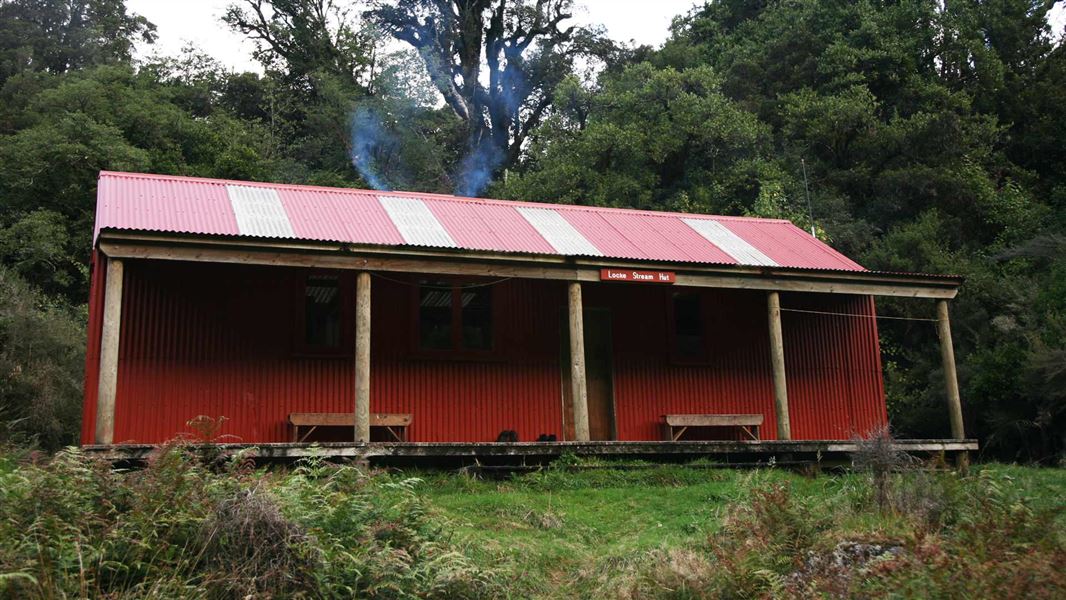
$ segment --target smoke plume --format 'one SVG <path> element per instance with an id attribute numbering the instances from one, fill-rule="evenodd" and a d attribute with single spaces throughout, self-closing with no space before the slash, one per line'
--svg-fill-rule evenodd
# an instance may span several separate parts
<path id="1" fill-rule="evenodd" d="M 392 155 L 398 144 L 398 138 L 386 129 L 378 112 L 368 107 L 360 106 L 355 111 L 352 117 L 351 139 L 352 145 L 352 163 L 363 178 L 373 188 L 379 190 L 390 190 L 392 186 L 388 182 L 380 165 L 382 157 Z"/>
<path id="2" fill-rule="evenodd" d="M 492 180 L 492 176 L 503 160 L 505 151 L 494 144 L 491 140 L 483 138 L 472 140 L 467 153 L 460 162 L 456 178 L 455 193 L 460 196 L 477 197 Z"/>

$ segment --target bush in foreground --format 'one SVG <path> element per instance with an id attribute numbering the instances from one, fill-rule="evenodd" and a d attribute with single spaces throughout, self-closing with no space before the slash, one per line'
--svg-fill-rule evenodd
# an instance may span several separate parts
<path id="1" fill-rule="evenodd" d="M 0 596 L 13 598 L 116 597 L 267 598 L 271 597 L 472 598 L 496 596 L 499 589 L 495 574 L 471 563 L 462 550 L 443 537 L 441 524 L 429 521 L 411 480 L 367 476 L 356 468 L 309 461 L 288 473 L 271 474 L 253 470 L 237 456 L 220 473 L 205 468 L 197 457 L 179 445 L 162 449 L 145 469 L 122 473 L 75 450 L 64 450 L 47 461 L 0 470 Z"/>

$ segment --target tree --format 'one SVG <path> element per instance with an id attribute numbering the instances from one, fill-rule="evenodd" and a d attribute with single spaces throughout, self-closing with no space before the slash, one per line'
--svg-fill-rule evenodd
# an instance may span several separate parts
<path id="1" fill-rule="evenodd" d="M 365 90 L 373 73 L 375 40 L 368 30 L 353 21 L 350 11 L 340 7 L 331 0 L 244 0 L 228 7 L 222 18 L 229 26 L 254 40 L 257 44 L 256 57 L 269 69 L 282 72 L 296 80 L 306 81 L 316 74 L 326 74 L 338 78 L 355 89 Z"/>
<path id="2" fill-rule="evenodd" d="M 571 71 L 575 56 L 592 53 L 601 42 L 596 32 L 564 24 L 571 16 L 572 0 L 401 0 L 397 2 L 379 1 L 365 14 L 391 35 L 418 50 L 429 77 L 449 108 L 467 126 L 469 151 L 460 168 L 459 193 L 475 194 L 489 181 L 496 170 L 516 163 L 529 136 L 547 115 L 556 88 Z"/>
<path id="3" fill-rule="evenodd" d="M 753 207 L 763 177 L 775 177 L 768 159 L 770 130 L 722 94 L 719 79 L 706 67 L 682 70 L 658 69 L 647 62 L 629 67 L 616 76 L 607 76 L 586 107 L 572 81 L 561 87 L 557 114 L 548 122 L 531 145 L 525 169 L 495 190 L 509 197 L 596 205 L 667 209 L 691 212 L 742 212 Z"/>
<path id="4" fill-rule="evenodd" d="M 151 43 L 155 40 L 155 26 L 143 17 L 127 13 L 124 0 L 0 0 L 0 84 L 16 73 L 27 71 L 42 71 L 58 74 L 95 65 L 129 62 L 134 43 L 140 41 Z"/>
<path id="5" fill-rule="evenodd" d="M 2 104 L 21 107 L 14 131 L 0 135 L 0 261 L 11 266 L 34 286 L 78 304 L 86 300 L 86 263 L 91 242 L 96 183 L 100 170 L 126 170 L 251 179 L 262 179 L 272 172 L 264 139 L 255 123 L 239 122 L 220 109 L 201 116 L 185 105 L 184 86 L 177 91 L 148 72 L 137 73 L 125 66 L 103 66 L 57 76 L 17 75 L 3 89 L 3 93 L 24 92 L 19 98 L 4 97 Z M 25 79 L 34 79 L 36 86 L 16 85 Z"/>

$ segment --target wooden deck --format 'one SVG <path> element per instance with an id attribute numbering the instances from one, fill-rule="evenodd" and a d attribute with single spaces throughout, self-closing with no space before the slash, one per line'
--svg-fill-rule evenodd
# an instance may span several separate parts
<path id="1" fill-rule="evenodd" d="M 643 459 L 673 462 L 703 458 L 723 463 L 748 465 L 838 463 L 847 462 L 861 448 L 858 441 L 823 440 L 779 441 L 761 440 L 757 441 L 639 441 L 545 442 L 494 443 L 490 442 L 434 442 L 319 443 L 209 444 L 215 450 L 226 454 L 251 449 L 251 455 L 261 462 L 285 462 L 315 456 L 333 459 L 365 460 L 376 465 L 405 464 L 425 465 L 458 464 L 530 464 L 545 463 L 564 455 L 590 457 Z M 912 439 L 895 441 L 898 450 L 917 455 L 954 455 L 978 450 L 977 440 Z M 148 458 L 159 446 L 149 444 L 83 445 L 85 452 L 117 462 L 140 462 Z"/>

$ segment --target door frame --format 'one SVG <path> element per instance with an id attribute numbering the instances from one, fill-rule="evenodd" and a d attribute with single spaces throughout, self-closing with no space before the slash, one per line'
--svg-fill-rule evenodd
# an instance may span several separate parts
<path id="1" fill-rule="evenodd" d="M 573 409 L 571 380 L 568 314 L 564 310 L 560 320 L 560 398 L 562 418 L 562 441 L 570 441 L 574 440 L 574 425 L 572 421 Z M 609 441 L 614 441 L 618 439 L 613 342 L 613 311 L 608 307 L 583 307 L 583 317 L 590 313 L 605 315 L 608 326 L 606 332 L 608 337 L 607 344 L 611 351 L 608 363 L 609 368 L 607 405 L 608 419 Z M 588 346 L 586 342 L 586 355 L 585 359 L 586 379 L 588 371 Z M 587 324 L 587 320 L 583 318 L 583 323 Z"/>

